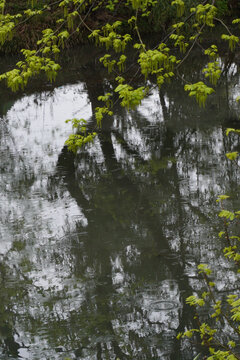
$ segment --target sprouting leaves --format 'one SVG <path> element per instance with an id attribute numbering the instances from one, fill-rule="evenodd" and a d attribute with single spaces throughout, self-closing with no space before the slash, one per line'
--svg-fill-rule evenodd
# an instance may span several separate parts
<path id="1" fill-rule="evenodd" d="M 239 153 L 237 152 L 228 152 L 230 153 L 226 153 L 226 157 L 230 160 L 236 160 L 238 156 Z"/>
<path id="2" fill-rule="evenodd" d="M 113 114 L 113 113 L 110 109 L 113 105 L 112 100 L 111 98 L 113 94 L 111 93 L 105 93 L 107 94 L 98 97 L 99 102 L 100 101 L 103 101 L 105 104 L 105 106 L 101 107 L 96 107 L 95 110 L 95 119 L 96 117 L 98 127 L 101 127 L 103 116 L 106 115 L 112 116 Z"/>
<path id="3" fill-rule="evenodd" d="M 123 53 L 120 57 L 118 62 L 117 63 L 117 64 L 119 71 L 123 72 L 125 68 L 125 63 L 127 59 L 127 58 Z"/>
<path id="4" fill-rule="evenodd" d="M 231 221 L 235 219 L 235 214 L 233 212 L 226 210 L 222 210 L 218 215 L 219 217 L 224 218 L 231 220 Z"/>
<path id="5" fill-rule="evenodd" d="M 64 48 L 65 43 L 67 39 L 68 39 L 70 35 L 68 31 L 66 30 L 62 31 L 58 34 L 58 46 Z"/>
<path id="6" fill-rule="evenodd" d="M 209 63 L 206 65 L 208 66 L 203 69 L 203 72 L 206 78 L 208 78 L 211 83 L 211 84 L 216 85 L 217 81 L 219 78 L 221 74 L 221 69 L 219 65 L 219 62 L 215 61 L 214 61 Z"/>
<path id="7" fill-rule="evenodd" d="M 60 50 L 58 46 L 58 36 L 56 36 L 53 30 L 48 28 L 42 31 L 43 36 L 42 37 L 37 43 L 37 45 L 41 45 L 40 49 L 38 50 L 44 55 L 53 53 L 55 56 L 60 52 Z"/>
<path id="8" fill-rule="evenodd" d="M 113 104 L 111 98 L 113 94 L 111 93 L 105 93 L 107 94 L 98 97 L 98 100 L 101 101 L 105 102 L 107 107 L 109 108 L 113 106 Z"/>
<path id="9" fill-rule="evenodd" d="M 46 74 L 48 80 L 52 82 L 56 77 L 57 73 L 60 69 L 60 65 L 55 62 L 49 58 L 36 55 L 36 50 L 32 50 L 23 49 L 22 52 L 25 58 L 25 61 L 20 61 L 16 64 L 17 68 L 0 75 L 0 80 L 6 80 L 8 86 L 13 92 L 17 91 L 21 88 L 23 89 L 27 84 L 30 78 L 34 76 L 38 75 L 42 72 Z"/>
<path id="10" fill-rule="evenodd" d="M 156 76 L 158 86 L 160 87 L 164 82 L 164 81 L 169 79 L 174 76 L 173 70 L 175 65 L 179 62 L 174 55 L 169 55 L 170 49 L 163 43 L 157 48 L 159 49 L 144 51 L 140 52 L 138 63 L 140 64 L 141 71 L 146 80 L 149 74 Z"/>
<path id="11" fill-rule="evenodd" d="M 228 259 L 232 259 L 236 262 L 239 262 L 240 260 L 240 255 L 237 251 L 237 246 L 231 246 L 224 248 L 224 256 L 230 258 Z"/>
<path id="12" fill-rule="evenodd" d="M 113 112 L 106 106 L 102 106 L 104 107 L 96 107 L 95 110 L 95 117 L 97 121 L 97 125 L 100 127 L 102 122 L 103 116 L 106 115 L 112 116 L 113 114 Z"/>
<path id="13" fill-rule="evenodd" d="M 208 268 L 207 264 L 200 264 L 198 265 L 199 273 L 199 274 L 203 273 L 209 276 L 212 272 L 212 270 Z"/>
<path id="14" fill-rule="evenodd" d="M 207 86 L 207 85 L 200 81 L 200 82 L 194 84 L 186 85 L 185 85 L 184 89 L 185 91 L 189 91 L 189 96 L 194 96 L 200 107 L 201 106 L 205 106 L 205 103 L 208 96 L 214 92 L 214 89 L 211 88 Z"/>
<path id="15" fill-rule="evenodd" d="M 89 36 L 90 39 L 95 39 L 96 46 L 97 45 L 105 46 L 107 51 L 111 48 L 115 49 L 115 53 L 124 52 L 126 46 L 132 39 L 131 35 L 126 33 L 127 34 L 122 35 L 117 32 L 117 29 L 123 24 L 119 21 L 117 21 L 112 24 L 107 23 L 107 24 L 103 26 L 101 30 L 93 30 Z"/>
<path id="16" fill-rule="evenodd" d="M 232 128 L 227 128 L 226 132 L 226 136 L 227 136 L 232 132 L 238 134 L 240 134 L 240 130 Z"/>
<path id="17" fill-rule="evenodd" d="M 74 28 L 74 20 L 78 15 L 78 11 L 74 11 L 72 12 L 67 14 L 67 21 L 68 29 L 71 30 Z"/>
<path id="18" fill-rule="evenodd" d="M 127 84 L 120 84 L 116 87 L 115 92 L 119 93 L 119 97 L 121 100 L 121 104 L 122 106 L 127 108 L 128 109 L 135 109 L 139 104 L 140 106 L 141 102 L 146 95 L 148 89 L 144 87 L 140 87 L 136 89 Z"/>
<path id="19" fill-rule="evenodd" d="M 92 143 L 97 134 L 96 132 L 88 133 L 87 130 L 86 124 L 87 124 L 86 120 L 74 118 L 75 119 L 70 119 L 66 120 L 66 123 L 71 122 L 72 124 L 72 128 L 76 130 L 76 133 L 70 134 L 68 138 L 65 143 L 70 151 L 75 152 L 83 146 L 87 144 Z"/>
<path id="20" fill-rule="evenodd" d="M 227 195 L 219 195 L 216 201 L 216 202 L 220 203 L 218 202 L 222 202 L 222 201 L 227 199 L 231 197 Z"/>
<path id="21" fill-rule="evenodd" d="M 218 55 L 218 49 L 216 45 L 212 45 L 207 49 L 206 49 L 204 53 L 210 57 L 210 59 L 215 61 L 217 59 Z"/>
<path id="22" fill-rule="evenodd" d="M 204 5 L 202 4 L 197 5 L 197 7 L 191 9 L 191 12 L 195 13 L 198 24 L 205 24 L 210 27 L 213 27 L 214 25 L 213 21 L 215 16 L 216 16 L 217 10 L 217 9 L 215 6 L 208 3 Z"/>
<path id="23" fill-rule="evenodd" d="M 193 296 L 189 296 L 186 300 L 186 303 L 190 305 L 191 306 L 197 306 L 195 305 L 201 306 L 201 307 L 205 305 L 205 303 L 204 299 L 200 298 L 197 297 L 197 296 L 191 295 Z"/>
<path id="24" fill-rule="evenodd" d="M 228 345 L 233 348 L 236 347 L 236 343 L 234 341 L 230 341 L 229 340 Z"/>
<path id="25" fill-rule="evenodd" d="M 240 19 L 238 17 L 236 20 L 235 18 L 232 22 L 232 24 L 240 24 Z"/>
<path id="26" fill-rule="evenodd" d="M 36 15 L 40 15 L 44 12 L 41 10 L 34 10 L 28 9 L 24 11 L 24 14 L 28 16 L 29 17 L 31 17 Z"/>
<path id="27" fill-rule="evenodd" d="M 0 0 L 0 11 L 3 15 L 5 6 L 6 1 L 4 0 Z"/>
<path id="28" fill-rule="evenodd" d="M 10 17 L 8 20 L 5 15 L 4 20 L 0 21 L 0 45 L 2 46 L 7 40 L 11 40 L 13 35 L 13 30 L 15 26 L 15 22 L 10 20 Z"/>
<path id="29" fill-rule="evenodd" d="M 170 38 L 175 41 L 174 44 L 175 47 L 179 47 L 180 51 L 180 52 L 185 53 L 187 48 L 189 45 L 188 43 L 183 40 L 185 40 L 185 36 L 184 35 L 172 34 L 171 33 Z"/>
<path id="30" fill-rule="evenodd" d="M 212 318 L 216 318 L 217 322 L 218 321 L 221 314 L 222 308 L 221 309 L 222 303 L 219 299 L 218 302 L 217 300 L 213 306 L 213 308 L 215 311 L 211 316 Z"/>
<path id="31" fill-rule="evenodd" d="M 99 61 L 103 63 L 104 67 L 106 67 L 108 69 L 108 73 L 111 73 L 113 70 L 115 63 L 116 65 L 116 60 L 111 60 L 111 55 L 109 54 L 105 54 L 104 56 L 99 59 Z"/>
<path id="32" fill-rule="evenodd" d="M 233 52 L 236 46 L 239 42 L 239 38 L 238 36 L 232 35 L 222 34 L 221 38 L 224 40 L 228 41 L 229 45 L 229 49 Z"/>
<path id="33" fill-rule="evenodd" d="M 133 9 L 136 10 L 140 9 L 144 12 L 146 11 L 147 7 L 149 7 L 154 6 L 157 2 L 158 1 L 150 0 L 129 0 L 131 4 Z"/>
<path id="34" fill-rule="evenodd" d="M 174 0 L 176 1 L 172 1 L 171 5 L 174 6 L 174 4 L 177 8 L 177 16 L 180 17 L 184 14 L 185 6 L 185 4 L 183 0 Z"/>

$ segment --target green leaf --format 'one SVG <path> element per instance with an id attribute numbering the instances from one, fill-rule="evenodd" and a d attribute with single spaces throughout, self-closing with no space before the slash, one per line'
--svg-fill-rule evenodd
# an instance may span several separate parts
<path id="1" fill-rule="evenodd" d="M 235 132 L 235 129 L 231 128 L 227 128 L 226 132 L 226 136 L 228 136 L 230 132 Z"/>
<path id="2" fill-rule="evenodd" d="M 218 233 L 219 238 L 223 238 L 221 237 L 226 234 L 224 233 L 226 232 L 223 231 L 219 232 L 219 235 Z"/>
<path id="3" fill-rule="evenodd" d="M 238 156 L 239 153 L 237 152 L 232 152 L 230 153 L 226 153 L 226 157 L 231 160 L 236 160 Z"/>
<path id="4" fill-rule="evenodd" d="M 208 268 L 208 265 L 206 264 L 200 264 L 198 265 L 199 273 L 199 274 L 204 273 L 207 275 L 210 275 L 212 272 L 212 270 Z"/>
<path id="5" fill-rule="evenodd" d="M 216 201 L 217 202 L 221 202 L 223 200 L 230 198 L 230 196 L 226 195 L 219 195 Z"/>
<path id="6" fill-rule="evenodd" d="M 222 218 L 223 217 L 232 221 L 233 219 L 234 221 L 235 215 L 234 213 L 227 210 L 223 210 L 217 215 Z"/>
<path id="7" fill-rule="evenodd" d="M 214 92 L 214 90 L 206 85 L 202 82 L 197 82 L 199 83 L 192 84 L 188 84 L 184 86 L 184 90 L 187 91 L 189 91 L 189 96 L 194 96 L 196 99 L 200 107 L 201 106 L 205 106 L 205 103 L 208 96 Z"/>

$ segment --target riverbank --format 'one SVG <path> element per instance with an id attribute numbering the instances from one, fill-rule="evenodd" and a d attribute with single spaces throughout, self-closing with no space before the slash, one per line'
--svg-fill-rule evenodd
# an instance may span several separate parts
<path id="1" fill-rule="evenodd" d="M 129 14 L 129 9 L 120 3 L 113 9 L 107 8 L 103 6 L 93 9 L 93 6 L 86 7 L 85 11 L 81 13 L 82 18 L 77 17 L 73 19 L 73 27 L 69 29 L 67 22 L 67 18 L 63 16 L 63 7 L 59 6 L 60 1 L 53 2 L 49 0 L 45 1 L 41 0 L 33 1 L 31 6 L 22 0 L 18 1 L 13 0 L 7 2 L 4 13 L 13 15 L 20 14 L 24 15 L 17 20 L 11 37 L 2 46 L 0 50 L 1 54 L 16 54 L 22 49 L 33 49 L 37 47 L 37 43 L 42 37 L 42 31 L 47 28 L 64 30 L 68 28 L 70 36 L 64 47 L 69 49 L 89 42 L 88 36 L 92 30 L 100 28 L 104 24 L 118 20 L 124 22 L 124 32 L 134 33 L 133 29 L 129 26 L 128 21 L 132 14 Z M 141 34 L 155 36 L 160 33 L 162 39 L 170 31 L 173 23 L 177 20 L 175 10 L 167 0 L 159 0 L 151 12 L 148 17 L 139 17 L 138 25 Z M 231 24 L 232 19 L 240 15 L 240 4 L 232 1 L 217 0 L 219 15 L 227 24 Z M 30 7 L 31 11 L 42 11 L 40 13 L 26 17 L 24 13 Z M 186 2 L 186 8 L 194 7 L 195 2 L 191 0 Z M 60 20 L 64 18 L 64 21 Z M 186 26 L 186 32 L 188 31 Z"/>

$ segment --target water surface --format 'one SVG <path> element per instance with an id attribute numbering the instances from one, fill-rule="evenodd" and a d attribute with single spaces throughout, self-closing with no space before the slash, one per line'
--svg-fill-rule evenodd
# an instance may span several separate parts
<path id="1" fill-rule="evenodd" d="M 200 262 L 208 263 L 213 268 L 219 295 L 237 287 L 236 275 L 221 255 L 222 242 L 217 235 L 222 228 L 217 213 L 216 196 L 225 193 L 233 196 L 228 205 L 239 210 L 239 184 L 237 168 L 226 159 L 225 152 L 239 149 L 239 141 L 236 137 L 225 138 L 225 128 L 238 126 L 238 107 L 235 101 L 239 88 L 237 65 L 233 64 L 226 78 L 222 80 L 218 92 L 208 100 L 206 108 L 200 109 L 184 92 L 178 80 L 160 91 L 153 89 L 137 110 L 127 113 L 117 104 L 114 117 L 105 121 L 94 144 L 75 154 L 68 152 L 64 142 L 72 130 L 65 120 L 72 117 L 85 118 L 91 128 L 96 127 L 92 109 L 98 105 L 97 96 L 111 89 L 111 79 L 107 79 L 95 61 L 89 61 L 86 50 L 71 54 L 69 70 L 62 73 L 54 86 L 48 86 L 43 80 L 35 81 L 24 94 L 12 95 L 2 87 L 1 92 L 4 102 L 1 107 L 0 142 L 1 169 L 0 176 L 0 359 L 145 359 L 192 359 L 200 349 L 177 341 L 176 334 L 192 325 L 192 311 L 184 303 L 185 297 L 202 288 L 196 269 Z M 197 55 L 191 61 L 193 78 L 199 76 L 199 59 Z M 190 64 L 186 64 L 186 76 L 190 74 Z"/>

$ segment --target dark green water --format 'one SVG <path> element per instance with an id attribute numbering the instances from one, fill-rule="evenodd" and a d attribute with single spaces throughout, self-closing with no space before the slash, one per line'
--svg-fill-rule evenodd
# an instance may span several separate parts
<path id="1" fill-rule="evenodd" d="M 71 56 L 67 71 L 59 76 L 55 87 L 46 85 L 43 80 L 34 83 L 26 94 L 12 95 L 1 87 L 0 156 L 1 162 L 0 189 L 0 359 L 118 359 L 191 360 L 200 349 L 177 341 L 176 334 L 189 326 L 193 326 L 191 309 L 185 305 L 184 298 L 202 288 L 195 268 L 201 262 L 208 263 L 214 271 L 216 285 L 220 294 L 236 288 L 238 279 L 221 254 L 222 243 L 217 234 L 222 228 L 217 213 L 216 196 L 225 193 L 232 195 L 228 207 L 239 210 L 239 174 L 236 167 L 226 159 L 225 152 L 239 149 L 239 139 L 232 137 L 227 139 L 224 134 L 226 127 L 240 127 L 235 99 L 240 88 L 237 67 L 234 63 L 220 85 L 217 93 L 210 98 L 205 109 L 201 109 L 183 92 L 181 82 L 177 81 L 159 92 L 155 89 L 136 111 L 128 113 L 116 106 L 114 119 L 106 119 L 95 143 L 75 156 L 67 151 L 64 143 L 71 130 L 65 119 L 74 117 L 85 118 L 93 127 L 92 110 L 98 103 L 97 98 L 103 91 L 111 90 L 111 83 L 98 68 L 90 49 L 83 49 Z M 186 76 L 197 79 L 200 67 L 198 55 L 186 65 Z"/>

